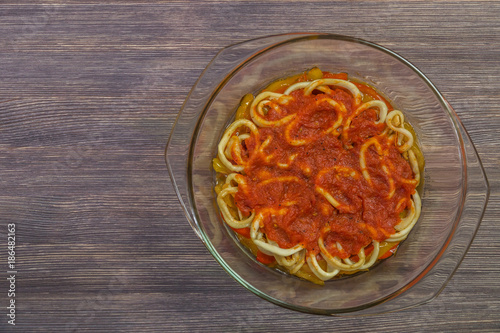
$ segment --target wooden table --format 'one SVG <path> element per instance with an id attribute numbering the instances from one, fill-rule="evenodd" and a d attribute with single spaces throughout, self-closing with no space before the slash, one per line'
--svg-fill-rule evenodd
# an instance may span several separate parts
<path id="1" fill-rule="evenodd" d="M 22 4 L 9 0 L 0 4 L 0 233 L 2 241 L 0 300 L 0 331 L 82 331 L 235 332 L 304 331 L 383 332 L 500 331 L 500 189 L 499 118 L 500 74 L 500 2 L 465 1 L 355 2 L 312 1 L 308 2 L 157 1 L 149 2 L 93 1 L 70 4 L 59 0 L 43 4 Z M 430 303 L 413 309 L 374 317 L 344 318 L 309 315 L 278 307 L 248 292 L 221 269 L 188 225 L 171 184 L 164 160 L 164 148 L 179 109 L 202 70 L 221 47 L 254 37 L 294 31 L 317 31 L 343 34 L 366 39 L 394 50 L 415 64 L 433 81 L 459 114 L 481 156 L 490 182 L 491 196 L 483 222 L 465 259 L 442 294 Z M 16 327 L 8 324 L 7 242 L 7 224 L 15 224 L 16 242 Z"/>

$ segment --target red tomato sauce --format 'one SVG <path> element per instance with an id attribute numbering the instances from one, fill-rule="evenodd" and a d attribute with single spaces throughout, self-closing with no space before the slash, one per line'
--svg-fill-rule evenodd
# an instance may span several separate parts
<path id="1" fill-rule="evenodd" d="M 378 115 L 374 109 L 368 109 L 352 120 L 348 130 L 344 128 L 346 120 L 355 110 L 353 97 L 346 89 L 333 89 L 333 96 L 317 91 L 306 97 L 302 89 L 292 92 L 293 101 L 280 106 L 280 113 L 270 108 L 266 119 L 275 120 L 290 115 L 295 115 L 292 121 L 280 126 L 259 128 L 258 143 L 253 136 L 245 141 L 246 165 L 244 171 L 246 184 L 240 184 L 234 201 L 243 214 L 262 212 L 264 217 L 260 227 L 268 239 L 274 241 L 282 248 L 289 248 L 301 243 L 309 251 L 319 253 L 318 240 L 321 236 L 326 247 L 332 255 L 344 258 L 355 256 L 363 248 L 371 244 L 372 240 L 383 241 L 395 232 L 394 226 L 400 222 L 400 213 L 406 208 L 400 202 L 409 203 L 416 187 L 401 180 L 414 178 L 409 162 L 403 158 L 392 140 L 382 133 L 386 127 L 385 123 L 377 124 Z M 365 152 L 366 170 L 370 176 L 370 182 L 364 178 L 360 164 L 360 151 L 363 144 L 368 138 L 376 138 L 380 151 L 372 144 Z M 338 121 L 339 113 L 332 105 L 325 101 L 331 98 L 345 106 L 346 113 L 342 115 L 343 121 L 336 131 L 325 133 Z M 329 193 L 340 205 L 336 209 L 318 190 L 318 186 Z M 308 141 L 301 145 L 290 145 L 289 139 Z M 347 131 L 347 136 L 340 135 L 342 131 Z M 366 87 L 361 89 L 374 94 Z M 277 213 L 282 208 L 286 213 Z M 392 189 L 389 179 L 394 183 Z M 389 172 L 383 170 L 383 164 Z M 390 196 L 393 187 L 394 193 Z"/>

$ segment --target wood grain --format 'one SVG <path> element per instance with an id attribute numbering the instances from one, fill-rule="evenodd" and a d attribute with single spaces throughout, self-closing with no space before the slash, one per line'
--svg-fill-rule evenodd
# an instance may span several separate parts
<path id="1" fill-rule="evenodd" d="M 142 1 L 122 3 L 117 1 L 24 3 L 9 1 L 0 4 L 0 179 L 1 239 L 6 239 L 6 224 L 17 223 L 17 331 L 110 331 L 207 332 L 332 331 L 359 332 L 422 331 L 441 332 L 500 331 L 500 229 L 497 222 L 500 218 L 499 96 L 500 86 L 500 1 L 387 2 L 316 1 L 269 2 L 227 1 Z M 396 313 L 356 319 L 314 316 L 285 309 L 258 298 L 233 281 L 216 263 L 188 225 L 169 180 L 163 155 L 168 136 L 182 103 L 201 72 L 220 48 L 255 37 L 293 31 L 318 31 L 344 34 L 373 41 L 396 51 L 420 68 L 438 87 L 458 113 L 476 145 L 490 181 L 491 198 L 482 224 L 464 261 L 442 294 L 429 304 Z M 7 306 L 7 284 L 0 284 L 0 307 Z M 13 330 L 0 310 L 0 331 Z"/>

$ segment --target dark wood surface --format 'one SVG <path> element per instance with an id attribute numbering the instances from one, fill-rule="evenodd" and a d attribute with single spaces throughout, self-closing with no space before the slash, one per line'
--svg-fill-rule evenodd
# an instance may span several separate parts
<path id="1" fill-rule="evenodd" d="M 359 2 L 303 1 L 281 2 L 181 1 L 127 2 L 109 1 L 68 3 L 54 0 L 45 4 L 18 4 L 17 0 L 0 3 L 0 209 L 0 268 L 0 331 L 82 331 L 235 332 L 304 331 L 383 332 L 500 331 L 500 159 L 499 154 L 500 108 L 500 2 L 462 1 Z M 433 81 L 456 110 L 470 134 L 484 163 L 491 187 L 490 201 L 483 222 L 465 259 L 442 294 L 429 304 L 392 314 L 357 318 L 324 317 L 295 312 L 272 304 L 246 291 L 221 269 L 188 225 L 170 182 L 163 155 L 167 138 L 183 101 L 205 66 L 221 47 L 254 37 L 296 31 L 317 31 L 344 34 L 369 40 L 393 49 L 416 65 Z M 7 324 L 7 228 L 7 224 L 16 223 L 16 327 Z"/>

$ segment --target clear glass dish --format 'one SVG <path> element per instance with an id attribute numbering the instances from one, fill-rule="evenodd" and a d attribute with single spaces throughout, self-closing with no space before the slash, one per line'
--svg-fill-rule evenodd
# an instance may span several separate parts
<path id="1" fill-rule="evenodd" d="M 189 94 L 177 118 L 166 149 L 166 161 L 172 181 L 189 223 L 214 257 L 229 274 L 246 288 L 264 299 L 285 307 L 309 313 L 354 315 L 380 313 L 408 308 L 429 301 L 439 294 L 462 260 L 471 243 L 482 218 L 489 194 L 487 179 L 476 151 L 466 131 L 452 108 L 432 83 L 414 66 L 394 52 L 370 42 L 339 35 L 299 33 L 273 36 L 251 40 L 222 49 L 208 65 Z M 231 121 L 242 96 L 250 92 L 255 93 L 274 80 L 304 71 L 315 66 L 329 72 L 345 72 L 374 86 L 403 111 L 417 133 L 425 159 L 424 181 L 421 217 L 406 241 L 402 243 L 396 255 L 374 267 L 367 272 L 343 279 L 327 281 L 324 286 L 319 286 L 260 264 L 237 240 L 232 231 L 222 222 L 215 200 L 214 185 L 215 179 L 210 160 L 216 156 L 216 147 L 225 128 Z"/>

